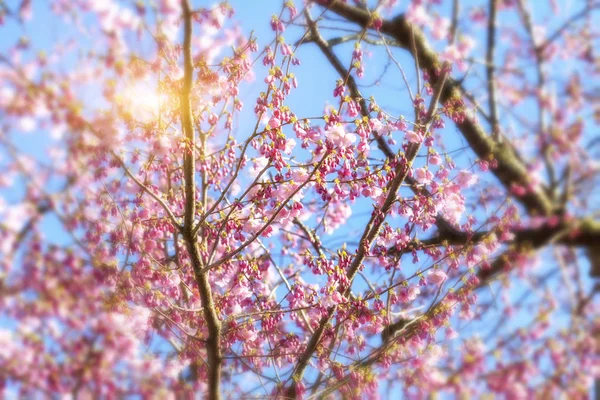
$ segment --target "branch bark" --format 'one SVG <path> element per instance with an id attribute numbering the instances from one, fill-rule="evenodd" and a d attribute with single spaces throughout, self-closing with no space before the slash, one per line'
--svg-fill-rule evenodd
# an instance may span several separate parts
<path id="1" fill-rule="evenodd" d="M 498 167 L 492 172 L 508 190 L 515 185 L 519 185 L 527 188 L 531 186 L 526 165 L 512 145 L 506 139 L 501 142 L 489 136 L 473 115 L 466 115 L 464 121 L 457 123 L 457 127 L 478 157 L 483 160 L 487 160 L 493 157 L 498 161 Z M 419 68 L 429 74 L 432 78 L 432 85 L 436 85 L 438 72 L 441 65 L 436 53 L 429 44 L 425 36 L 419 28 L 409 23 L 403 14 L 391 20 L 383 20 L 380 32 L 392 38 L 403 48 L 410 52 L 415 57 L 418 53 Z M 542 186 L 537 186 L 521 195 L 515 196 L 531 215 L 551 215 L 555 210 L 546 188 Z M 337 0 L 333 0 L 328 6 L 328 9 L 363 28 L 368 27 L 373 30 L 369 11 L 352 6 Z M 441 102 L 444 104 L 452 100 L 461 98 L 461 84 L 455 80 L 449 77 L 441 94 Z"/>
<path id="2" fill-rule="evenodd" d="M 386 185 L 387 196 L 382 206 L 373 212 L 370 219 L 365 228 L 352 262 L 346 274 L 348 287 L 340 287 L 340 293 L 346 297 L 350 292 L 352 283 L 371 247 L 373 241 L 377 236 L 392 206 L 397 199 L 398 190 L 410 172 L 411 166 L 420 148 L 420 143 L 409 143 L 404 159 L 397 161 L 394 178 Z M 338 307 L 333 306 L 328 309 L 327 313 L 319 322 L 319 326 L 310 339 L 304 352 L 294 367 L 292 374 L 292 383 L 286 392 L 286 396 L 296 399 L 298 395 L 298 384 L 303 378 L 304 373 L 313 355 L 317 350 L 327 328 Z M 420 128 L 426 131 L 433 118 L 439 101 L 443 91 L 447 76 L 446 72 L 442 69 L 442 74 L 436 85 L 435 90 L 426 119 Z M 316 25 L 306 10 L 306 16 L 313 39 L 319 36 Z"/>
<path id="3" fill-rule="evenodd" d="M 199 246 L 195 236 L 194 223 L 196 213 L 195 150 L 195 134 L 193 126 L 191 104 L 191 94 L 193 75 L 193 68 L 191 52 L 192 26 L 192 12 L 190 7 L 189 0 L 181 0 L 183 13 L 184 29 L 184 42 L 183 46 L 184 58 L 184 73 L 183 84 L 180 101 L 181 121 L 186 143 L 184 158 L 185 202 L 184 224 L 182 230 L 182 235 L 185 240 L 202 304 L 202 309 L 208 332 L 208 336 L 206 340 L 208 385 L 208 398 L 216 400 L 220 399 L 220 387 L 222 363 L 222 353 L 220 341 L 221 331 L 221 324 L 213 298 L 209 278 L 209 271 L 203 271 L 203 263 Z"/>

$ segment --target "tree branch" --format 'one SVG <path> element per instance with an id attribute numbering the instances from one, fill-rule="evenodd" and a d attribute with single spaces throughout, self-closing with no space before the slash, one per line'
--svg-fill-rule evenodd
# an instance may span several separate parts
<path id="1" fill-rule="evenodd" d="M 184 25 L 184 41 L 183 45 L 184 61 L 184 73 L 183 84 L 180 101 L 180 107 L 182 123 L 186 145 L 184 157 L 185 201 L 185 209 L 183 230 L 182 235 L 187 245 L 194 274 L 202 303 L 203 312 L 208 331 L 208 336 L 206 340 L 207 358 L 208 366 L 207 370 L 208 380 L 208 398 L 216 400 L 220 399 L 220 391 L 222 360 L 222 354 L 220 341 L 221 331 L 221 324 L 213 298 L 209 278 L 209 271 L 203 271 L 203 263 L 199 246 L 195 238 L 194 221 L 196 213 L 195 154 L 195 134 L 192 121 L 191 98 L 191 92 L 193 76 L 193 70 L 191 50 L 192 28 L 192 13 L 190 7 L 189 0 L 181 0 Z"/>
<path id="2" fill-rule="evenodd" d="M 489 0 L 489 11 L 487 33 L 486 69 L 488 93 L 489 114 L 491 119 L 492 132 L 494 139 L 498 141 L 500 139 L 500 135 L 498 123 L 494 71 L 495 73 L 494 56 L 496 41 L 496 20 L 497 0 Z"/>
<path id="3" fill-rule="evenodd" d="M 370 250 L 371 246 L 397 197 L 398 190 L 408 174 L 412 164 L 420 148 L 420 143 L 410 143 L 403 161 L 398 159 L 394 178 L 386 185 L 387 196 L 382 206 L 378 209 L 374 210 L 365 228 L 352 262 L 346 274 L 348 287 L 340 287 L 340 293 L 346 296 L 350 293 L 353 280 Z M 310 339 L 304 352 L 294 367 L 292 375 L 293 382 L 285 394 L 293 399 L 298 396 L 297 385 L 302 379 L 309 362 L 319 345 L 326 329 L 337 308 L 334 306 L 329 308 L 327 314 L 319 321 L 319 326 Z M 442 74 L 436 85 L 434 95 L 428 110 L 427 118 L 422 129 L 426 130 L 433 118 L 436 108 L 436 104 L 442 94 L 447 74 L 444 68 Z M 310 14 L 306 10 L 305 14 L 314 38 L 319 36 L 316 25 L 310 18 Z"/>
<path id="4" fill-rule="evenodd" d="M 492 171 L 506 188 L 510 189 L 513 185 L 519 185 L 526 188 L 530 186 L 530 181 L 528 177 L 527 167 L 512 145 L 505 140 L 500 143 L 489 136 L 473 116 L 466 115 L 464 120 L 455 124 L 475 153 L 481 160 L 486 160 L 492 157 L 498 161 L 498 167 Z M 438 57 L 419 28 L 409 23 L 403 14 L 391 20 L 384 20 L 380 29 L 381 33 L 391 37 L 403 48 L 409 51 L 413 56 L 418 55 L 420 69 L 427 72 L 432 79 L 432 84 L 436 85 L 438 71 L 441 66 Z M 544 187 L 535 187 L 521 195 L 514 195 L 525 207 L 531 215 L 550 215 L 555 211 L 551 200 L 547 195 Z M 328 6 L 329 10 L 363 27 L 371 27 L 371 17 L 368 11 L 334 0 Z M 445 104 L 449 101 L 461 98 L 460 83 L 453 79 L 449 78 L 441 94 L 441 102 Z"/>

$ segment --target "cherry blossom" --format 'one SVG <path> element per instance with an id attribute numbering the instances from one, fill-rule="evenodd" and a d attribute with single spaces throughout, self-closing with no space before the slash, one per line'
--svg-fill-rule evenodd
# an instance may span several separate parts
<path id="1" fill-rule="evenodd" d="M 598 355 L 598 222 L 598 114 L 592 82 L 597 78 L 596 5 L 581 1 L 549 5 L 509 0 L 472 4 L 446 0 L 261 2 L 249 16 L 244 5 L 185 0 L 44 2 L 0 2 L 0 168 L 0 387 L 7 398 L 332 398 L 427 397 L 587 398 L 600 379 Z M 46 26 L 62 27 L 49 35 Z"/>

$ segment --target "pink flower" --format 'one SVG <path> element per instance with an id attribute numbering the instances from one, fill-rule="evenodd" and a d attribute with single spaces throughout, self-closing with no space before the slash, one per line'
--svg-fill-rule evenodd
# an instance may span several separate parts
<path id="1" fill-rule="evenodd" d="M 429 283 L 436 285 L 441 285 L 447 278 L 447 277 L 446 273 L 440 270 L 436 269 L 429 271 L 427 279 Z"/>
<path id="2" fill-rule="evenodd" d="M 344 81 L 340 80 L 338 80 L 337 84 L 334 90 L 333 95 L 334 97 L 343 96 L 345 91 L 345 88 Z"/>
<path id="3" fill-rule="evenodd" d="M 424 184 L 422 185 L 427 185 L 431 183 L 433 179 L 433 174 L 425 167 L 415 170 L 415 177 L 419 183 Z"/>
<path id="4" fill-rule="evenodd" d="M 280 127 L 281 126 L 281 122 L 278 117 L 273 117 L 269 120 L 268 124 L 271 129 L 276 129 Z"/>
<path id="5" fill-rule="evenodd" d="M 356 142 L 356 135 L 349 133 L 345 132 L 344 127 L 340 125 L 337 125 L 326 131 L 328 139 L 335 145 L 343 147 L 347 147 Z"/>
<path id="6" fill-rule="evenodd" d="M 168 280 L 167 281 L 170 287 L 178 287 L 181 281 L 181 279 L 179 275 L 177 274 L 171 274 L 168 278 Z"/>
<path id="7" fill-rule="evenodd" d="M 150 252 L 156 248 L 156 243 L 154 240 L 148 239 L 144 241 L 144 249 L 146 252 Z"/>
<path id="8" fill-rule="evenodd" d="M 407 20 L 416 25 L 428 25 L 431 21 L 431 17 L 429 12 L 422 5 L 413 3 L 409 8 L 406 14 Z"/>
<path id="9" fill-rule="evenodd" d="M 253 341 L 257 338 L 257 334 L 255 331 L 248 329 L 243 329 L 243 328 L 238 331 L 238 335 L 245 341 L 249 341 L 247 342 Z"/>
<path id="10" fill-rule="evenodd" d="M 444 217 L 450 222 L 454 224 L 458 224 L 461 218 L 465 211 L 465 204 L 464 197 L 457 193 L 450 193 L 438 204 Z"/>
<path id="11" fill-rule="evenodd" d="M 465 170 L 461 170 L 458 175 L 456 179 L 457 182 L 461 187 L 466 188 L 471 186 L 477 183 L 478 181 L 478 177 L 470 172 Z"/>
<path id="12" fill-rule="evenodd" d="M 423 139 L 423 135 L 419 133 L 413 132 L 415 131 L 406 131 L 406 138 L 409 142 L 414 143 L 422 143 Z"/>
<path id="13" fill-rule="evenodd" d="M 155 143 L 154 146 L 154 154 L 158 155 L 159 156 L 164 156 L 168 154 L 171 150 L 171 139 L 163 134 Z"/>
<path id="14" fill-rule="evenodd" d="M 324 299 L 322 303 L 325 307 L 329 307 L 337 305 L 345 301 L 346 299 L 340 294 L 338 290 L 334 289 L 331 295 L 329 295 Z"/>
<path id="15" fill-rule="evenodd" d="M 404 287 L 401 289 L 398 297 L 400 301 L 404 303 L 414 301 L 419 294 L 420 294 L 420 290 L 417 286 L 413 286 L 406 288 Z"/>
<path id="16" fill-rule="evenodd" d="M 440 165 L 442 161 L 440 156 L 437 154 L 433 154 L 429 156 L 429 163 L 433 165 Z"/>
<path id="17" fill-rule="evenodd" d="M 441 40 L 445 39 L 448 35 L 450 24 L 450 19 L 439 16 L 434 17 L 434 21 L 432 35 L 436 40 Z"/>
<path id="18" fill-rule="evenodd" d="M 381 18 L 377 17 L 373 20 L 373 28 L 378 31 L 379 31 L 383 24 L 383 22 Z"/>
<path id="19" fill-rule="evenodd" d="M 447 327 L 445 333 L 445 338 L 450 340 L 455 338 L 458 337 L 458 333 L 453 328 L 449 327 Z"/>
<path id="20" fill-rule="evenodd" d="M 293 139 L 290 139 L 286 140 L 286 141 L 284 153 L 289 155 L 291 154 L 293 149 L 296 145 L 296 141 Z"/>
<path id="21" fill-rule="evenodd" d="M 285 27 L 283 23 L 278 17 L 274 15 L 271 19 L 271 24 L 272 30 L 276 32 L 280 32 L 280 33 L 285 31 Z"/>

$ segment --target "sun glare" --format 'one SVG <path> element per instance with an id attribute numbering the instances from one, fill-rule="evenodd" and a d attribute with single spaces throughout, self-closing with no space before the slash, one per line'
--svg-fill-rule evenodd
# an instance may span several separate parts
<path id="1" fill-rule="evenodd" d="M 168 98 L 163 94 L 158 93 L 155 87 L 146 82 L 136 82 L 135 84 L 127 86 L 122 92 L 120 98 L 120 106 L 123 107 L 132 114 L 135 119 L 146 122 L 158 116 L 161 109 L 165 104 Z"/>

